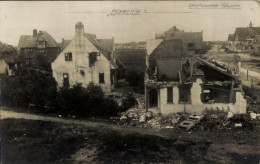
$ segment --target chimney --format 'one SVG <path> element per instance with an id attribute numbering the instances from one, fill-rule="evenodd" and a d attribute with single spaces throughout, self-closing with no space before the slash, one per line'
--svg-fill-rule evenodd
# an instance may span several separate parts
<path id="1" fill-rule="evenodd" d="M 83 26 L 82 22 L 77 22 L 75 26 L 75 30 L 76 36 L 84 36 L 84 24 Z"/>
<path id="2" fill-rule="evenodd" d="M 33 37 L 37 37 L 37 30 L 35 29 L 33 29 Z"/>
<path id="3" fill-rule="evenodd" d="M 75 31 L 76 41 L 76 45 L 80 46 L 84 45 L 84 24 L 83 26 L 82 22 L 77 22 L 75 26 Z"/>

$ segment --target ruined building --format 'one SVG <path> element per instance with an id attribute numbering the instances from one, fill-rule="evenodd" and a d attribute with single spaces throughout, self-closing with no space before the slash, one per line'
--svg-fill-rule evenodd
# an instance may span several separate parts
<path id="1" fill-rule="evenodd" d="M 147 43 L 147 47 L 146 66 L 147 68 L 145 76 L 145 86 L 146 108 L 148 110 L 154 110 L 163 114 L 180 112 L 195 113 L 201 113 L 206 110 L 223 110 L 227 111 L 229 110 L 235 113 L 246 113 L 246 101 L 243 96 L 241 87 L 241 83 L 239 79 L 239 61 L 233 64 L 238 66 L 233 70 L 229 69 L 226 65 L 215 60 L 208 60 L 200 58 L 196 53 L 191 53 L 191 50 L 187 50 L 186 42 L 181 39 L 163 38 L 148 40 Z M 193 42 L 202 45 L 202 38 L 197 41 Z"/>
<path id="2" fill-rule="evenodd" d="M 84 25 L 79 21 L 75 26 L 75 35 L 71 41 L 65 46 L 64 46 L 62 51 L 55 60 L 52 64 L 52 68 L 53 76 L 57 82 L 59 86 L 68 85 L 66 86 L 71 86 L 75 84 L 80 83 L 85 87 L 91 82 L 98 84 L 102 87 L 105 92 L 109 93 L 113 89 L 116 82 L 116 72 L 117 66 L 115 62 L 116 61 L 114 53 L 114 39 L 97 39 L 95 34 L 84 33 Z"/>

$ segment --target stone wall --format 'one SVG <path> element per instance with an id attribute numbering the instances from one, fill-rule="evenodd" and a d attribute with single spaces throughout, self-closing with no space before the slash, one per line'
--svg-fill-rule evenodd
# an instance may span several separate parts
<path id="1" fill-rule="evenodd" d="M 202 113 L 206 110 L 220 110 L 229 111 L 229 110 L 234 113 L 246 113 L 246 110 L 247 102 L 244 98 L 243 94 L 240 92 L 236 92 L 236 102 L 234 103 L 214 103 L 208 104 L 204 103 L 204 105 L 201 101 L 201 97 L 200 97 L 202 90 L 200 84 L 203 84 L 202 83 L 201 79 L 197 79 L 193 84 L 191 90 L 191 103 L 179 103 L 179 93 L 177 85 L 173 87 L 173 103 L 168 103 L 167 100 L 167 88 L 160 88 L 158 96 L 160 96 L 158 104 L 158 108 L 161 113 L 164 114 L 175 113 L 179 112 L 192 113 Z"/>

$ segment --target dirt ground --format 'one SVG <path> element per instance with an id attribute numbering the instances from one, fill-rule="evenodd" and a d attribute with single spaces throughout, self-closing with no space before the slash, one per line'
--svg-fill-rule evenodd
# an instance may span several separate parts
<path id="1" fill-rule="evenodd" d="M 179 128 L 171 129 L 157 130 L 149 128 L 142 128 L 106 123 L 102 122 L 94 123 L 87 121 L 83 123 L 49 120 L 30 120 L 18 118 L 5 118 L 0 121 L 1 131 L 1 156 L 3 164 L 8 163 L 18 164 L 33 163 L 129 163 L 249 163 L 251 164 L 260 162 L 260 127 L 258 126 L 253 130 L 238 129 L 222 130 L 195 130 L 187 131 Z"/>

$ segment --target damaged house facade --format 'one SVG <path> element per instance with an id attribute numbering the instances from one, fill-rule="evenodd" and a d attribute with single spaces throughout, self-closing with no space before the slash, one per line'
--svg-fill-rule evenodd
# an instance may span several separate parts
<path id="1" fill-rule="evenodd" d="M 79 21 L 75 26 L 75 35 L 71 41 L 65 46 L 64 46 L 62 51 L 55 60 L 52 64 L 52 68 L 53 76 L 57 82 L 60 87 L 65 85 L 70 86 L 81 83 L 83 87 L 87 87 L 90 82 L 100 85 L 104 91 L 104 92 L 108 93 L 112 91 L 116 82 L 116 72 L 117 66 L 115 57 L 114 52 L 114 39 L 97 39 L 95 34 L 84 33 L 84 25 Z"/>
<path id="2" fill-rule="evenodd" d="M 247 103 L 242 93 L 241 84 L 239 77 L 239 67 L 235 70 L 230 70 L 217 61 L 212 61 L 200 58 L 195 54 L 196 48 L 189 49 L 189 43 L 185 40 L 173 38 L 160 38 L 147 41 L 146 71 L 145 78 L 145 92 L 146 110 L 153 110 L 165 114 L 181 112 L 192 113 L 202 113 L 206 110 L 221 110 L 230 111 L 234 113 L 245 113 Z M 202 39 L 198 37 L 199 41 L 194 41 L 194 46 L 201 45 Z M 233 64 L 239 66 L 239 61 Z M 192 43 L 192 39 L 188 42 Z"/>
<path id="3" fill-rule="evenodd" d="M 50 71 L 51 69 L 51 63 L 56 57 L 60 52 L 60 47 L 56 41 L 49 33 L 45 31 L 39 31 L 38 33 L 36 29 L 33 30 L 33 35 L 21 35 L 19 40 L 18 47 L 19 48 L 23 67 L 28 67 L 47 70 Z"/>
<path id="4" fill-rule="evenodd" d="M 232 52 L 253 52 L 259 50 L 259 47 L 256 46 L 256 38 L 257 34 L 259 37 L 260 33 L 260 27 L 253 27 L 251 21 L 248 27 L 239 27 L 235 30 L 234 34 L 229 34 L 228 38 L 229 44 L 229 50 Z"/>
<path id="5" fill-rule="evenodd" d="M 17 69 L 20 65 L 21 67 L 21 63 L 20 59 L 16 53 L 16 51 L 13 47 L 9 45 L 5 45 L 0 42 L 0 76 L 4 75 L 5 76 L 13 76 L 14 74 L 15 69 Z"/>

